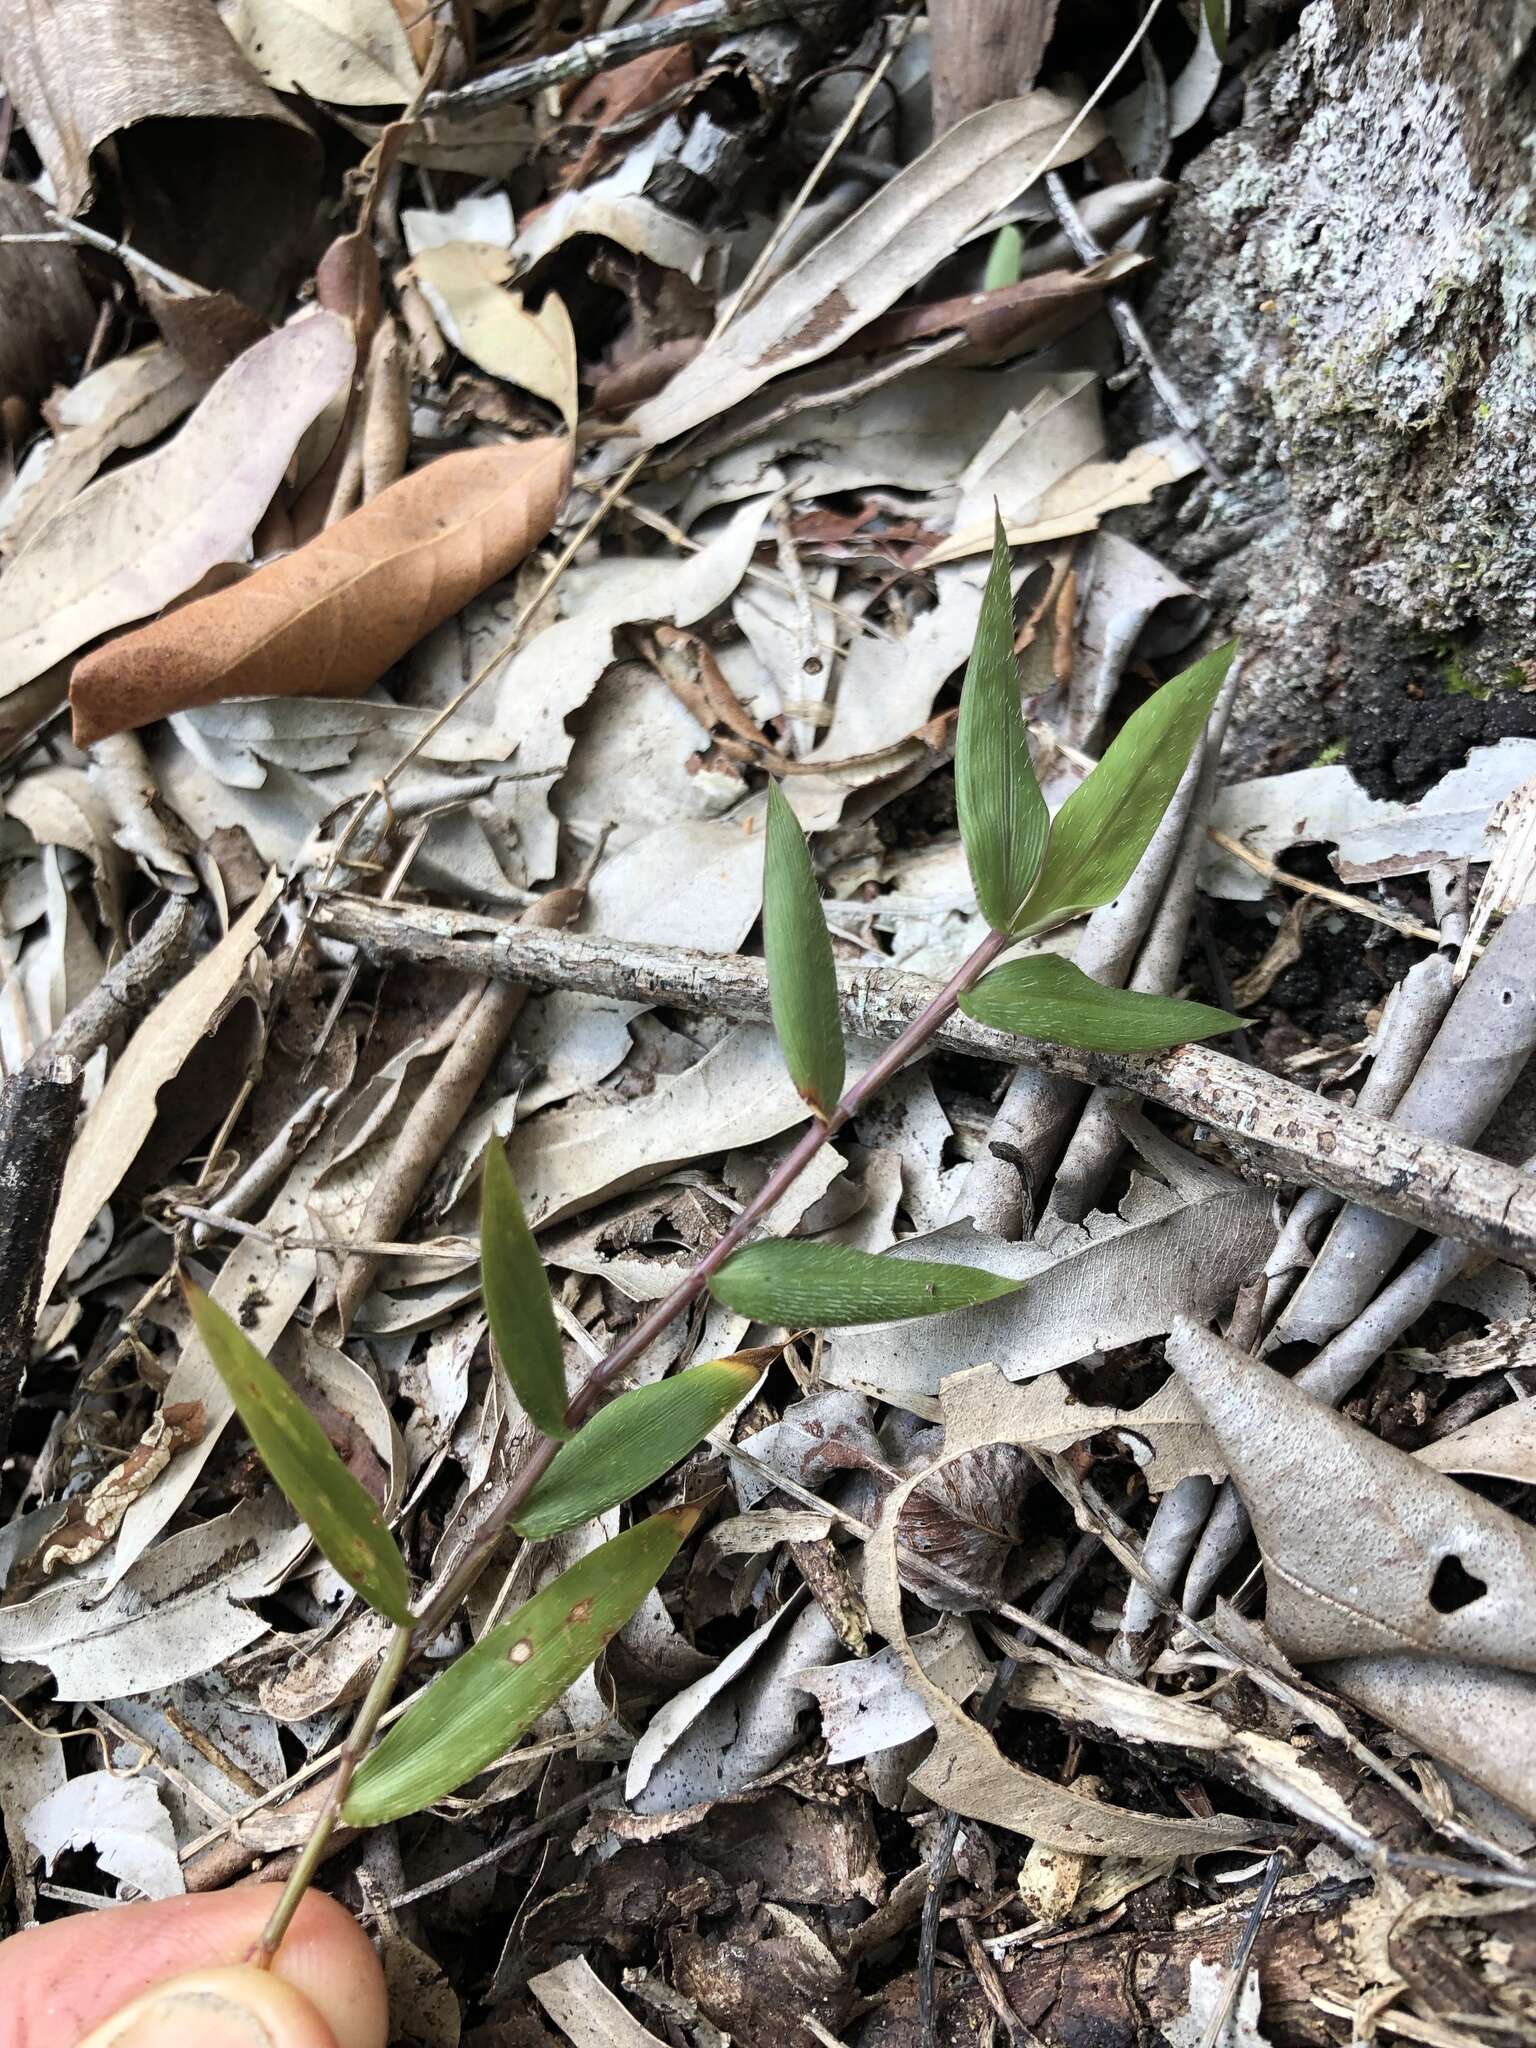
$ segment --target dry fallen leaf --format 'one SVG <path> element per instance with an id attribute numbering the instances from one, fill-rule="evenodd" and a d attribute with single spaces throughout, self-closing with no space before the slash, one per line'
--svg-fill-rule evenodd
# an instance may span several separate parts
<path id="1" fill-rule="evenodd" d="M 1312 1674 L 1530 1818 L 1536 1819 L 1536 1678 L 1486 1665 L 1415 1656 L 1345 1658 Z"/>
<path id="2" fill-rule="evenodd" d="M 0 539 L 7 552 L 17 553 L 49 517 L 81 492 L 113 454 L 149 443 L 191 408 L 213 380 L 190 368 L 164 344 L 156 344 L 108 362 L 53 399 L 43 410 L 56 431 L 52 442 L 30 452 L 22 480 L 23 494 Z M 35 461 L 38 466 L 34 481 L 27 482 Z"/>
<path id="3" fill-rule="evenodd" d="M 570 483 L 570 447 L 563 438 L 451 454 L 395 485 L 303 546 L 233 586 L 102 648 L 77 666 L 71 685 L 75 740 L 81 745 L 188 708 L 238 697 L 289 695 L 350 697 L 363 693 L 418 640 L 511 570 L 547 532 Z"/>
<path id="4" fill-rule="evenodd" d="M 1187 1320 L 1171 1336 L 1167 1354 L 1219 1436 L 1259 1541 L 1268 1585 L 1267 1626 L 1286 1653 L 1303 1663 L 1403 1651 L 1536 1671 L 1536 1643 L 1529 1622 L 1536 1605 L 1536 1531 L 1301 1391 L 1276 1371 Z"/>
<path id="5" fill-rule="evenodd" d="M 485 372 L 530 392 L 555 406 L 573 431 L 577 414 L 577 369 L 575 336 L 564 303 L 556 294 L 547 294 L 537 312 L 526 310 L 522 295 L 503 288 L 515 267 L 508 250 L 484 243 L 459 241 L 421 249 L 411 269 L 447 338 Z"/>
<path id="6" fill-rule="evenodd" d="M 0 628 L 0 698 L 9 697 L 96 637 L 155 611 L 190 589 L 209 569 L 238 557 L 273 496 L 301 435 L 353 369 L 352 339 L 344 323 L 330 315 L 315 315 L 266 338 L 239 358 L 208 392 L 182 430 L 154 453 L 99 479 L 37 529 L 6 571 L 7 604 Z"/>
<path id="7" fill-rule="evenodd" d="M 1089 461 L 1049 488 L 1026 517 L 1009 516 L 1004 520 L 1009 544 L 1016 547 L 1041 543 L 1094 530 L 1106 512 L 1122 507 L 1146 503 L 1157 489 L 1190 475 L 1200 464 L 1180 435 L 1168 434 L 1133 449 L 1121 458 Z M 927 566 L 986 551 L 992 544 L 992 528 L 973 524 L 956 533 L 924 559 Z"/>
<path id="8" fill-rule="evenodd" d="M 99 1210 L 111 1197 L 154 1122 L 158 1092 L 181 1068 L 194 1046 L 207 1034 L 244 972 L 247 959 L 257 943 L 260 924 L 279 890 L 273 876 L 229 933 L 175 985 L 137 1028 L 81 1127 L 67 1163 L 39 1299 L 45 1302 Z"/>
<path id="9" fill-rule="evenodd" d="M 1442 1473 L 1473 1474 L 1511 1479 L 1526 1484 L 1536 1483 L 1536 1401 L 1523 1399 L 1475 1419 L 1449 1435 L 1424 1446 L 1414 1454 L 1419 1461 Z"/>
<path id="10" fill-rule="evenodd" d="M 317 100 L 346 105 L 390 105 L 404 102 L 414 94 L 418 81 L 407 32 L 392 0 L 237 0 L 223 15 L 226 25 L 255 69 L 278 92 L 302 91 Z"/>
<path id="11" fill-rule="evenodd" d="M 872 1623 L 903 1658 L 909 1684 L 930 1712 L 937 1733 L 933 1750 L 911 1777 L 912 1787 L 946 1809 L 1018 1832 L 1061 1849 L 1136 1856 L 1206 1852 L 1252 1840 L 1256 1824 L 1220 1815 L 1202 1821 L 1128 1810 L 1030 1771 L 1007 1759 L 989 1734 L 928 1677 L 905 1629 L 898 1567 L 897 1526 L 910 1494 L 948 1463 L 968 1456 L 992 1439 L 969 1442 L 951 1430 L 943 1456 L 923 1472 L 903 1481 L 892 1493 L 867 1545 L 864 1591 Z M 1225 1735 L 1225 1723 L 1184 1706 L 1184 1715 L 1198 1715 Z"/>
<path id="12" fill-rule="evenodd" d="M 648 443 L 664 442 L 730 409 L 770 379 L 824 357 L 913 288 L 980 223 L 1015 196 L 1046 165 L 1072 161 L 1094 147 L 1103 132 L 1091 118 L 1066 139 L 1077 110 L 1070 100 L 1039 90 L 988 108 L 963 122 L 893 178 L 844 225 L 831 233 L 798 264 L 768 285 L 759 298 L 633 417 L 632 424 Z"/>
<path id="13" fill-rule="evenodd" d="M 103 187 L 132 218 L 133 248 L 204 286 L 228 289 L 263 311 L 285 282 L 294 251 L 313 218 L 321 151 L 311 129 L 255 75 L 208 0 L 156 0 L 149 8 L 110 0 L 0 0 L 0 52 L 5 87 L 66 213 L 80 215 Z M 260 222 L 259 232 L 232 231 L 232 223 Z"/>
<path id="14" fill-rule="evenodd" d="M 602 1982 L 585 1957 L 576 1957 L 529 1980 L 529 1990 L 575 2048 L 664 2048 L 658 2037 L 643 2026 Z"/>

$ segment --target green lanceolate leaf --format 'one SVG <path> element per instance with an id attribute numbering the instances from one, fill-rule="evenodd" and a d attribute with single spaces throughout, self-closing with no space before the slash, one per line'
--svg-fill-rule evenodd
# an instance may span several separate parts
<path id="1" fill-rule="evenodd" d="M 873 1255 L 847 1247 L 766 1239 L 733 1254 L 709 1280 L 710 1291 L 728 1307 L 759 1322 L 791 1328 L 821 1328 L 913 1318 L 964 1308 L 1018 1291 L 1022 1283 L 971 1267 Z"/>
<path id="2" fill-rule="evenodd" d="M 658 1581 L 697 1517 L 697 1508 L 683 1507 L 657 1514 L 589 1553 L 483 1638 L 438 1678 L 363 1761 L 342 1806 L 348 1825 L 370 1826 L 401 1818 L 451 1793 L 499 1758 L 593 1661 Z"/>
<path id="3" fill-rule="evenodd" d="M 808 847 L 796 816 L 776 784 L 769 783 L 764 854 L 764 942 L 774 1025 L 794 1086 L 824 1120 L 842 1096 L 845 1056 L 832 949 Z"/>
<path id="4" fill-rule="evenodd" d="M 1020 282 L 1022 268 L 1023 238 L 1018 227 L 1010 223 L 999 229 L 989 250 L 985 270 L 983 288 L 988 291 L 1004 288 Z"/>
<path id="5" fill-rule="evenodd" d="M 574 1439 L 563 1446 L 513 1522 L 517 1531 L 529 1540 L 542 1540 L 577 1526 L 648 1487 L 680 1461 L 749 1394 L 760 1376 L 763 1359 L 732 1357 L 699 1364 L 667 1380 L 622 1393 L 595 1414 Z"/>
<path id="6" fill-rule="evenodd" d="M 494 1136 L 486 1151 L 482 1175 L 481 1228 L 481 1274 L 483 1298 L 496 1351 L 526 1414 L 544 1434 L 563 1439 L 572 1435 L 565 1418 L 568 1400 L 561 1343 L 544 1267 L 524 1214 L 513 1177 L 500 1142 Z"/>
<path id="7" fill-rule="evenodd" d="M 1228 0 L 1204 0 L 1204 18 L 1216 56 L 1224 62 L 1227 56 L 1228 38 Z"/>
<path id="8" fill-rule="evenodd" d="M 182 1282 L 196 1328 L 264 1464 L 330 1564 L 377 1611 L 400 1626 L 410 1621 L 410 1591 L 407 1570 L 376 1503 L 348 1470 L 321 1427 L 279 1372 L 262 1356 L 236 1323 L 197 1286 Z"/>
<path id="9" fill-rule="evenodd" d="M 1014 653 L 1009 548 L 1000 516 L 997 520 L 992 562 L 962 694 L 956 742 L 955 781 L 959 825 L 980 909 L 995 931 L 1013 931 L 1022 917 L 1045 850 L 1050 817 L 1034 774 L 1021 707 L 1018 663 Z"/>
<path id="10" fill-rule="evenodd" d="M 1112 900 L 1128 882 L 1154 834 L 1185 771 L 1236 653 L 1235 643 L 1228 643 L 1167 683 L 1132 715 L 1091 773 L 1066 800 L 1052 825 L 1049 847 L 1025 912 L 1017 927 L 1020 933 L 1036 932 Z"/>
<path id="11" fill-rule="evenodd" d="M 1083 974 L 1074 964 L 1054 954 L 1041 954 L 1005 964 L 991 972 L 959 1000 L 962 1011 L 984 1025 L 1051 1043 L 1109 1052 L 1134 1052 L 1156 1050 L 1217 1035 L 1241 1027 L 1242 1019 L 1222 1010 L 1165 996 L 1106 987 Z"/>

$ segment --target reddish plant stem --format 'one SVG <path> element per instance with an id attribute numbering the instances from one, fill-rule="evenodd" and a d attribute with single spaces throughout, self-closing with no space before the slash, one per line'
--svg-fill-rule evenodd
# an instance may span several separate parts
<path id="1" fill-rule="evenodd" d="M 705 1292 L 710 1276 L 741 1246 L 820 1150 L 931 1039 L 954 1010 L 960 998 L 1013 941 L 1008 935 L 992 932 L 908 1026 L 847 1089 L 828 1119 L 814 1118 L 729 1227 L 672 1290 L 588 1374 L 568 1405 L 567 1422 L 579 1426 L 615 1379 L 630 1366 Z M 409 1628 L 398 1629 L 343 1746 L 331 1788 L 252 1959 L 264 1967 L 272 1961 L 308 1885 L 319 1868 L 355 1772 L 404 1669 L 413 1633 L 439 1629 L 483 1572 L 501 1536 L 557 1454 L 558 1442 L 541 1433 L 535 1438 L 516 1476 L 483 1518 L 462 1558 Z"/>

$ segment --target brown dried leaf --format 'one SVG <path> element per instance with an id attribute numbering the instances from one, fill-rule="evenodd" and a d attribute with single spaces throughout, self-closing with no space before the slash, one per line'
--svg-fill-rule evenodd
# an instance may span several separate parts
<path id="1" fill-rule="evenodd" d="M 1186 1320 L 1170 1337 L 1167 1355 L 1217 1431 L 1254 1526 L 1267 1572 L 1269 1630 L 1287 1653 L 1301 1662 L 1408 1652 L 1536 1671 L 1536 1532 L 1457 1483 L 1328 1408 L 1267 1366 Z"/>
<path id="2" fill-rule="evenodd" d="M 270 502 L 300 436 L 353 369 L 352 338 L 340 321 L 322 313 L 258 342 L 219 379 L 175 437 L 141 459 L 99 478 L 37 529 L 6 572 L 7 605 L 0 621 L 0 696 L 9 697 L 88 643 L 180 597 L 211 568 L 238 555 Z"/>
<path id="3" fill-rule="evenodd" d="M 1128 252 L 1116 252 L 1081 270 L 1054 269 L 1005 287 L 900 308 L 873 322 L 837 355 L 878 353 L 961 329 L 967 335 L 967 345 L 951 362 L 997 361 L 1016 351 L 1026 341 L 1036 347 L 1077 325 L 1094 310 L 1103 292 L 1146 266 L 1145 259 Z"/>
<path id="4" fill-rule="evenodd" d="M 0 399 L 17 396 L 30 401 L 42 398 L 71 361 L 84 353 L 94 327 L 94 309 L 73 248 L 56 244 L 7 242 L 6 237 L 54 232 L 47 208 L 27 186 L 7 180 L 0 182 Z"/>
<path id="5" fill-rule="evenodd" d="M 210 288 L 224 287 L 262 309 L 275 297 L 312 215 L 322 153 L 311 131 L 252 72 L 208 0 L 157 0 L 148 8 L 126 0 L 0 0 L 0 64 L 6 89 L 67 213 L 82 214 L 100 185 L 114 185 L 137 251 Z M 231 231 L 241 222 L 260 224 L 256 232 Z"/>
<path id="6" fill-rule="evenodd" d="M 364 693 L 414 643 L 515 567 L 548 530 L 570 483 L 570 446 L 563 438 L 451 454 L 408 477 L 292 553 L 260 569 L 238 586 L 218 593 L 102 648 L 77 666 L 71 684 L 75 740 L 80 745 L 188 708 L 240 697 L 283 695 L 350 697 Z"/>
<path id="7" fill-rule="evenodd" d="M 567 167 L 557 182 L 563 188 L 582 184 L 598 170 L 606 154 L 614 147 L 606 131 L 658 104 L 693 79 L 694 69 L 693 51 L 685 44 L 654 51 L 598 74 L 581 87 L 565 110 L 565 124 L 591 128 L 590 136 L 579 157 Z M 662 0 L 652 11 L 652 19 L 673 12 L 688 0 Z"/>
<path id="8" fill-rule="evenodd" d="M 144 1493 L 176 1453 L 201 1439 L 206 1417 L 201 1402 L 186 1402 L 159 1409 L 138 1443 L 121 1463 L 113 1467 L 86 1495 L 71 1500 L 64 1520 L 43 1544 L 39 1560 L 44 1578 L 60 1566 L 84 1564 L 97 1555 L 117 1532 L 130 1505 Z"/>

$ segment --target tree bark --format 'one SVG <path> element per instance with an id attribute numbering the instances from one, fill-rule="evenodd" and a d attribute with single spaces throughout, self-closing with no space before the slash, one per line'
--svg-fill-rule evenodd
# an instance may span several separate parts
<path id="1" fill-rule="evenodd" d="M 1382 690 L 1387 746 L 1419 745 L 1427 710 L 1448 704 L 1465 739 L 1536 729 L 1536 699 L 1517 694 L 1536 646 L 1536 470 L 1528 456 L 1536 370 L 1531 344 L 1536 250 L 1528 209 L 1529 137 L 1536 124 L 1536 18 L 1523 0 L 1311 0 L 1303 7 L 1250 9 L 1276 46 L 1248 66 L 1242 118 L 1185 167 L 1144 318 L 1203 420 L 1231 487 L 1201 485 L 1175 515 L 1164 502 L 1132 522 L 1155 550 L 1213 599 L 1220 621 L 1239 632 L 1249 659 L 1238 713 L 1241 751 L 1272 768 L 1302 765 Z M 1132 403 L 1134 431 L 1161 432 L 1154 400 L 1143 390 Z"/>

